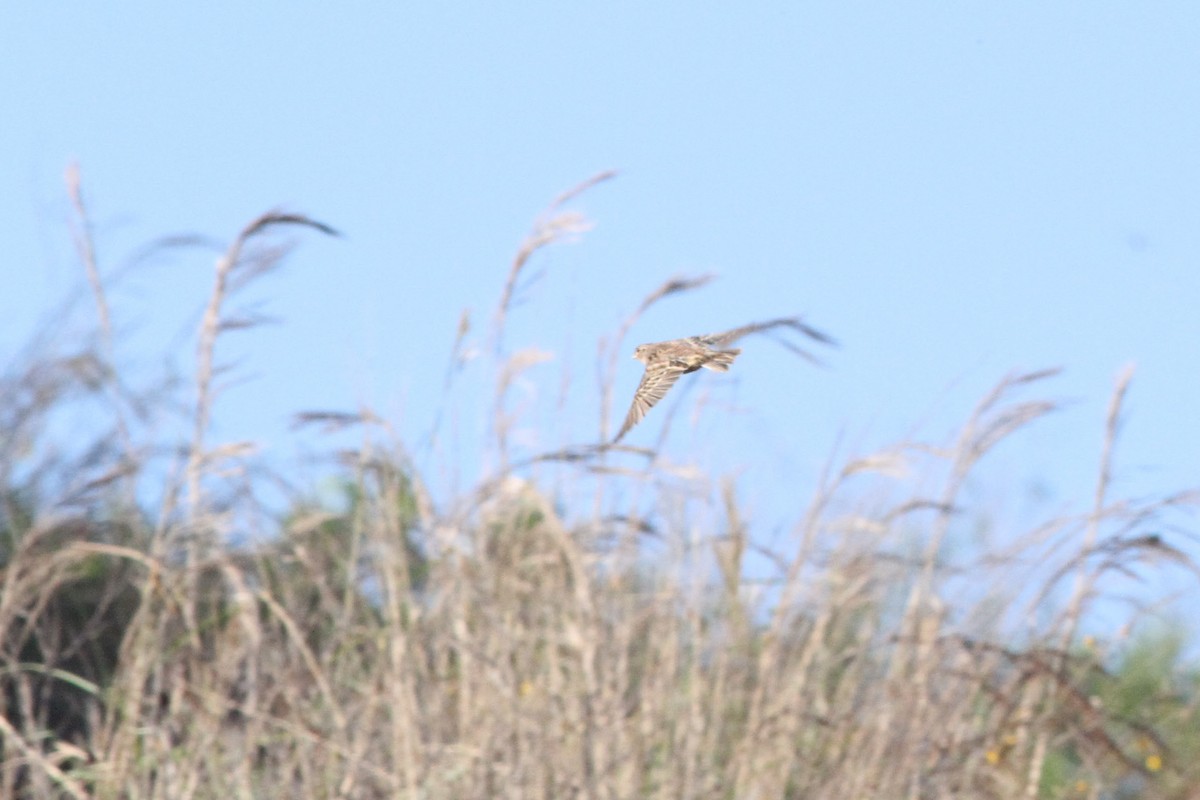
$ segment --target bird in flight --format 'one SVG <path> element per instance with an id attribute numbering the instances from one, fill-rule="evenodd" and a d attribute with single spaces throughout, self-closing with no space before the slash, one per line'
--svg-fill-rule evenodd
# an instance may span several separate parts
<path id="1" fill-rule="evenodd" d="M 644 374 L 634 396 L 632 404 L 621 428 L 613 440 L 614 444 L 645 417 L 650 408 L 661 400 L 681 376 L 703 368 L 726 373 L 740 352 L 740 348 L 723 349 L 744 336 L 781 326 L 790 327 L 817 341 L 827 344 L 834 344 L 831 338 L 794 318 L 786 318 L 743 326 L 721 333 L 695 336 L 656 343 L 643 344 L 635 348 L 633 357 L 643 362 L 646 366 Z M 793 345 L 787 344 L 789 348 L 806 357 L 812 357 Z"/>

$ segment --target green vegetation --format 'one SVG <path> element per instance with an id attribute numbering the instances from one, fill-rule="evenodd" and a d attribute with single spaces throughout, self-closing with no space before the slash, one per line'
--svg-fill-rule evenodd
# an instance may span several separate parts
<path id="1" fill-rule="evenodd" d="M 979 515 L 962 490 L 990 449 L 1054 408 L 1024 397 L 1045 374 L 1011 376 L 984 398 L 952 444 L 913 442 L 831 467 L 780 551 L 769 551 L 742 515 L 732 480 L 713 480 L 698 511 L 676 492 L 655 453 L 632 448 L 563 450 L 537 459 L 584 479 L 597 498 L 582 508 L 558 508 L 529 467 L 507 461 L 505 388 L 528 356 L 503 354 L 501 332 L 518 275 L 538 249 L 585 227 L 560 198 L 520 248 L 496 315 L 496 472 L 457 497 L 433 498 L 385 422 L 373 413 L 301 413 L 300 423 L 362 430 L 359 447 L 339 454 L 333 500 L 299 493 L 276 519 L 262 515 L 247 447 L 209 442 L 217 343 L 228 325 L 227 296 L 283 258 L 278 232 L 329 228 L 300 215 L 267 214 L 247 226 L 217 263 L 217 280 L 198 334 L 198 372 L 186 387 L 133 397 L 116 367 L 101 271 L 94 262 L 76 181 L 81 251 L 99 311 L 100 327 L 91 344 L 65 355 L 35 351 L 7 369 L 0 389 L 0 796 L 99 798 L 1013 798 L 1186 798 L 1200 785 L 1200 676 L 1180 634 L 1135 623 L 1136 637 L 1104 627 L 1101 609 L 1116 577 L 1195 572 L 1167 531 L 1197 498 L 1178 494 L 1147 501 L 1110 498 L 1111 453 L 1128 375 L 1114 392 L 1094 507 L 1011 536 L 998 551 L 976 553 L 955 538 L 956 526 Z M 190 442 L 139 441 L 139 414 L 188 407 Z M 56 415 L 87 406 L 94 437 L 63 446 Z M 698 282 L 674 280 L 647 298 L 641 310 Z M 641 458 L 638 469 L 613 470 L 614 456 Z M 640 487 L 643 503 L 625 501 L 617 485 Z"/>

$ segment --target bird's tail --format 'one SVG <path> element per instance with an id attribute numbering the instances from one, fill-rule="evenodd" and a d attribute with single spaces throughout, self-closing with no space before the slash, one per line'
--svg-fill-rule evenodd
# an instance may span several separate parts
<path id="1" fill-rule="evenodd" d="M 720 372 L 727 372 L 737 356 L 741 353 L 741 349 L 730 349 L 728 350 L 716 351 L 709 360 L 705 361 L 701 366 L 707 369 Z"/>

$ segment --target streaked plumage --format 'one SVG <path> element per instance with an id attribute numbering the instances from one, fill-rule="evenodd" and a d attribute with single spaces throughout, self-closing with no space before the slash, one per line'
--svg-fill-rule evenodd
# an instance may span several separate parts
<path id="1" fill-rule="evenodd" d="M 833 344 L 829 337 L 794 318 L 789 318 L 744 326 L 721 333 L 696 336 L 657 343 L 641 344 L 634 350 L 634 357 L 647 365 L 623 425 L 613 440 L 615 444 L 633 427 L 641 421 L 652 407 L 662 399 L 681 376 L 703 368 L 726 373 L 737 356 L 741 353 L 740 349 L 720 349 L 747 335 L 780 326 L 790 327 L 822 343 Z M 810 358 L 807 354 L 789 344 L 791 349 Z"/>

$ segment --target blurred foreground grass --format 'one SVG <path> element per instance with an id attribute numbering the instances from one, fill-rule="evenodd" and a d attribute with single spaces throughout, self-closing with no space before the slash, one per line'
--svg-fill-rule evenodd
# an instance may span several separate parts
<path id="1" fill-rule="evenodd" d="M 1141 618 L 1105 633 L 1095 610 L 1112 598 L 1112 577 L 1143 577 L 1147 609 L 1159 576 L 1196 571 L 1175 540 L 1197 497 L 1184 492 L 1141 501 L 1110 496 L 1111 451 L 1128 374 L 1114 391 L 1094 506 L 1011 535 L 996 552 L 951 553 L 952 523 L 976 514 L 961 490 L 989 449 L 1054 408 L 1029 396 L 1046 374 L 1009 376 L 984 398 L 951 444 L 912 442 L 833 466 L 814 490 L 783 551 L 770 551 L 742 518 L 734 482 L 713 475 L 703 525 L 683 514 L 677 494 L 658 491 L 663 465 L 654 452 L 629 450 L 643 467 L 616 470 L 606 447 L 568 448 L 534 460 L 564 464 L 596 489 L 589 507 L 559 508 L 526 469 L 508 462 L 503 394 L 523 355 L 506 356 L 500 341 L 513 286 L 536 250 L 585 229 L 586 221 L 566 208 L 576 191 L 556 200 L 518 252 L 496 313 L 496 473 L 454 497 L 432 497 L 385 421 L 372 412 L 299 414 L 301 424 L 362 430 L 359 446 L 336 452 L 338 499 L 297 491 L 283 514 L 265 515 L 255 496 L 278 488 L 244 444 L 209 442 L 219 337 L 238 322 L 226 310 L 230 295 L 284 258 L 280 232 L 329 228 L 301 215 L 268 214 L 248 224 L 220 259 L 199 331 L 195 379 L 154 393 L 133 393 L 116 366 L 102 271 L 95 263 L 78 182 L 73 182 L 79 250 L 99 311 L 96 335 L 68 353 L 31 350 L 6 368 L 0 394 L 0 797 L 141 798 L 825 798 L 1200 797 L 1200 675 L 1178 634 L 1141 635 Z M 189 441 L 156 441 L 139 419 L 187 408 Z M 87 406 L 90 435 L 64 443 L 56 418 Z M 675 281 L 647 298 L 638 311 L 699 282 Z M 623 481 L 639 485 L 650 510 L 613 488 Z"/>

